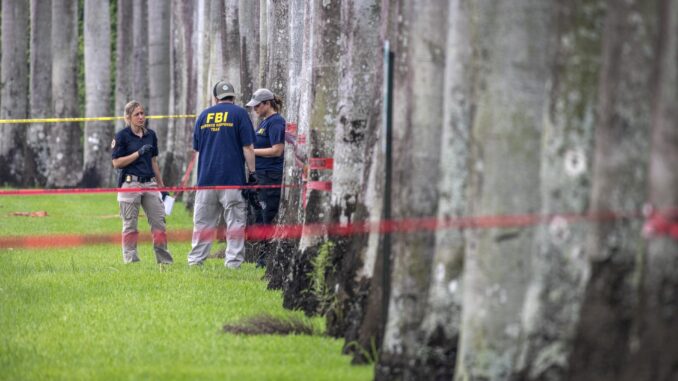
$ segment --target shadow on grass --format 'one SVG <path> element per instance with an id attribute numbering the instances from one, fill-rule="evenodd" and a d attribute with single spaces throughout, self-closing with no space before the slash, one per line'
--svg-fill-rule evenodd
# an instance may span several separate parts
<path id="1" fill-rule="evenodd" d="M 288 317 L 282 317 L 265 314 L 248 317 L 243 319 L 239 322 L 234 324 L 226 324 L 223 328 L 223 332 L 245 335 L 313 335 L 318 334 L 309 320 L 303 318 L 290 316 Z"/>

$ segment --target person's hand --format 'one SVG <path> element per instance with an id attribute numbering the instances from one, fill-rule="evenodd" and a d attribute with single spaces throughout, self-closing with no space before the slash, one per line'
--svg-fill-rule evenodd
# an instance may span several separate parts
<path id="1" fill-rule="evenodd" d="M 166 197 L 169 196 L 169 192 L 164 191 L 162 192 L 161 193 L 161 199 L 164 200 L 165 200 Z"/>
<path id="2" fill-rule="evenodd" d="M 139 156 L 142 156 L 147 153 L 151 151 L 153 147 L 151 144 L 145 144 L 137 151 L 139 154 Z"/>
<path id="3" fill-rule="evenodd" d="M 247 185 L 250 186 L 257 185 L 258 182 L 257 179 L 255 172 L 250 172 L 248 176 Z"/>

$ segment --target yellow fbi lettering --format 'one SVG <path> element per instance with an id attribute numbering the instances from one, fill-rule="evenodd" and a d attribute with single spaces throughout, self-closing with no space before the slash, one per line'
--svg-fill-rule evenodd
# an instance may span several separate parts
<path id="1" fill-rule="evenodd" d="M 232 127 L 233 123 L 228 122 L 228 112 L 218 112 L 214 113 L 208 113 L 205 119 L 205 123 L 200 128 L 209 128 L 213 131 L 218 131 L 222 127 Z"/>

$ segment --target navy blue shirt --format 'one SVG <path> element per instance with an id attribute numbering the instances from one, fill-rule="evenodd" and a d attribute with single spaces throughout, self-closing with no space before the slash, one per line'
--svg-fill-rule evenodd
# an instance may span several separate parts
<path id="1" fill-rule="evenodd" d="M 256 132 L 256 140 L 254 144 L 254 148 L 269 148 L 277 144 L 285 144 L 285 127 L 286 123 L 284 118 L 280 114 L 276 113 L 261 121 Z M 276 157 L 256 157 L 256 171 L 272 171 L 283 172 L 284 155 Z"/>
<path id="2" fill-rule="evenodd" d="M 245 168 L 245 159 L 242 147 L 253 144 L 253 128 L 249 115 L 245 109 L 232 103 L 218 103 L 202 112 L 196 121 L 194 130 L 193 149 L 199 152 L 198 170 L 198 186 L 237 185 L 246 185 Z"/>
<path id="3" fill-rule="evenodd" d="M 158 156 L 158 150 L 157 137 L 154 131 L 148 128 L 141 138 L 133 133 L 129 126 L 116 133 L 112 146 L 112 158 L 114 159 L 127 156 L 137 151 L 145 144 L 151 144 L 153 149 L 122 169 L 124 175 L 133 175 L 141 177 L 155 177 L 152 165 L 152 157 Z"/>

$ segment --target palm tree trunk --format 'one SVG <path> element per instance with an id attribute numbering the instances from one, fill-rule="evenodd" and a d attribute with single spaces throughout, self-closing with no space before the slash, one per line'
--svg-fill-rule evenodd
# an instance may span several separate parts
<path id="1" fill-rule="evenodd" d="M 224 35 L 222 39 L 225 71 L 224 75 L 227 80 L 233 85 L 236 92 L 236 98 L 244 102 L 242 95 L 242 88 L 240 80 L 241 62 L 240 50 L 239 21 L 239 0 L 225 0 L 224 8 L 225 24 Z"/>
<path id="2" fill-rule="evenodd" d="M 443 102 L 443 122 L 441 136 L 441 149 L 439 171 L 439 198 L 437 214 L 438 221 L 459 218 L 466 215 L 469 168 L 469 144 L 472 123 L 473 73 L 470 67 L 472 51 L 468 43 L 471 35 L 470 10 L 470 2 L 466 0 L 456 0 L 449 3 L 447 26 L 447 42 Z M 461 322 L 462 277 L 465 242 L 462 230 L 441 228 L 435 232 L 435 242 L 428 295 L 421 327 L 422 344 L 426 349 L 419 358 L 420 365 L 411 371 L 416 379 L 453 379 Z"/>
<path id="3" fill-rule="evenodd" d="M 169 100 L 170 104 L 169 111 L 174 114 L 196 114 L 196 88 L 197 78 L 194 58 L 195 54 L 193 42 L 194 30 L 193 4 L 180 0 L 174 0 L 172 4 L 171 25 L 171 37 L 173 42 L 170 46 L 170 80 L 171 84 Z M 193 120 L 187 119 L 171 119 L 169 123 L 167 142 L 167 154 L 163 170 L 163 178 L 166 184 L 178 184 L 187 167 L 192 154 L 192 142 Z"/>
<path id="4" fill-rule="evenodd" d="M 78 115 L 77 78 L 78 5 L 78 0 L 53 0 L 52 5 L 52 51 L 53 55 L 52 70 L 52 98 L 55 117 L 74 117 Z M 83 148 L 81 143 L 82 131 L 77 123 L 58 123 L 50 127 L 51 152 L 50 167 L 48 174 L 47 185 L 55 187 L 76 186 L 81 180 L 82 176 Z"/>
<path id="5" fill-rule="evenodd" d="M 253 0 L 240 0 L 238 7 L 239 17 L 238 16 L 240 31 L 239 30 L 240 42 L 241 70 L 240 78 L 242 97 L 241 99 L 245 102 L 249 101 L 253 93 L 259 85 L 258 81 L 259 67 L 259 1 Z"/>
<path id="6" fill-rule="evenodd" d="M 314 94 L 307 119 L 301 118 L 308 128 L 300 128 L 299 133 L 307 133 L 308 145 L 302 149 L 303 160 L 308 164 L 311 158 L 331 158 L 333 154 L 334 131 L 337 113 L 338 94 L 336 88 L 338 84 L 338 62 L 340 58 L 339 40 L 340 36 L 340 14 L 339 1 L 314 2 L 312 25 L 314 38 L 311 43 L 312 81 Z M 309 315 L 317 312 L 319 298 L 326 295 L 318 295 L 322 282 L 310 275 L 315 267 L 314 262 L 320 251 L 328 249 L 320 246 L 326 238 L 316 234 L 308 234 L 304 227 L 297 252 L 293 254 L 286 285 L 283 294 L 283 307 L 294 309 L 302 309 Z M 305 193 L 302 197 L 302 206 L 304 210 L 303 225 L 326 222 L 329 218 L 330 193 L 307 186 Z M 331 171 L 323 170 L 308 170 L 308 184 L 327 182 L 331 181 Z M 307 292 L 315 287 L 315 292 Z M 317 269 L 319 274 L 323 269 Z"/>
<path id="7" fill-rule="evenodd" d="M 393 120 L 394 154 L 393 189 L 393 219 L 423 218 L 435 216 L 438 205 L 438 172 L 441 145 L 439 135 L 443 120 L 443 86 L 446 49 L 446 33 L 439 33 L 437 29 L 447 30 L 447 4 L 431 1 L 425 2 L 399 1 L 397 24 L 396 60 L 394 75 L 394 111 Z M 422 345 L 418 336 L 418 328 L 421 323 L 428 290 L 430 271 L 435 245 L 435 233 L 431 231 L 410 233 L 397 233 L 392 236 L 392 268 L 389 306 L 383 344 L 376 370 L 376 379 L 409 379 L 413 377 L 411 363 L 418 358 L 418 348 Z"/>
<path id="8" fill-rule="evenodd" d="M 148 49 L 148 5 L 146 1 L 133 1 L 133 12 L 131 21 L 133 29 L 132 44 L 132 53 L 133 59 L 131 67 L 132 71 L 131 75 L 133 79 L 132 86 L 132 98 L 140 102 L 146 107 L 148 107 L 149 92 Z M 130 54 L 129 51 L 122 54 Z"/>
<path id="9" fill-rule="evenodd" d="M 148 17 L 148 79 L 149 101 L 147 113 L 151 115 L 167 115 L 169 110 L 170 86 L 170 30 L 171 2 L 166 0 L 151 0 L 148 5 L 149 11 L 152 12 L 152 17 Z M 164 167 L 167 150 L 169 124 L 168 120 L 151 120 L 148 125 L 156 132 L 161 160 L 161 168 Z"/>
<path id="10" fill-rule="evenodd" d="M 124 105 L 132 99 L 133 92 L 132 87 L 132 73 L 133 55 L 130 53 L 133 49 L 133 36 L 134 32 L 132 19 L 133 15 L 132 0 L 117 0 L 117 20 L 116 43 L 116 62 L 115 101 L 115 115 L 122 116 L 124 113 Z M 116 122 L 115 127 L 116 131 L 120 130 L 125 127 L 125 122 L 121 120 Z"/>
<path id="11" fill-rule="evenodd" d="M 370 218 L 370 209 L 366 204 L 364 193 L 367 178 L 366 173 L 372 155 L 366 155 L 367 141 L 375 141 L 379 128 L 381 103 L 376 101 L 381 98 L 381 65 L 375 64 L 381 60 L 381 40 L 379 34 L 373 31 L 379 30 L 381 10 L 379 0 L 354 0 L 343 3 L 341 9 L 341 25 L 346 34 L 339 70 L 342 74 L 338 85 L 339 99 L 339 113 L 334 141 L 334 166 L 332 179 L 331 212 L 331 222 L 343 225 L 362 222 Z M 361 320 L 359 316 L 364 312 L 371 277 L 364 267 L 375 265 L 367 262 L 364 256 L 368 234 L 361 234 L 356 236 L 331 238 L 330 267 L 325 281 L 327 289 L 335 290 L 335 298 L 326 315 L 328 334 L 337 337 L 345 337 L 348 343 L 356 340 L 356 332 Z"/>
<path id="12" fill-rule="evenodd" d="M 543 114 L 547 92 L 548 76 L 553 57 L 555 1 L 520 0 L 509 2 L 472 2 L 471 6 L 474 23 L 471 44 L 474 49 L 472 69 L 476 72 L 474 87 L 474 114 L 471 141 L 472 170 L 469 181 L 470 215 L 486 216 L 539 213 L 541 209 L 539 167 Z M 470 231 L 467 237 L 463 279 L 461 338 L 455 373 L 456 380 L 476 379 L 501 380 L 516 378 L 519 342 L 522 336 L 520 314 L 527 285 L 531 275 L 529 259 L 534 245 L 535 228 L 484 228 Z"/>
<path id="13" fill-rule="evenodd" d="M 285 112 L 286 120 L 302 128 L 299 116 L 303 99 L 305 104 L 310 103 L 310 71 L 301 69 L 310 67 L 310 58 L 306 57 L 306 52 L 310 52 L 311 30 L 312 32 L 310 17 L 311 13 L 310 3 L 302 0 L 291 0 L 289 4 L 289 72 L 287 79 L 287 83 Z M 284 226 L 298 224 L 301 219 L 301 201 L 302 171 L 296 160 L 297 153 L 301 153 L 301 148 L 293 139 L 293 135 L 286 133 L 287 142 L 285 148 L 285 156 L 283 174 L 283 182 L 285 186 L 281 193 L 281 201 L 277 219 L 278 224 Z M 290 253 L 295 252 L 298 244 L 298 239 L 286 238 L 282 231 L 276 231 L 274 242 L 271 242 L 272 249 L 271 257 L 267 260 L 266 275 L 269 289 L 279 289 L 283 287 L 284 280 L 287 275 L 291 257 Z"/>
<path id="14" fill-rule="evenodd" d="M 678 237 L 657 234 L 650 236 L 646 258 L 643 268 L 640 304 L 637 316 L 637 344 L 630 360 L 626 364 L 622 380 L 656 380 L 666 381 L 678 379 L 678 320 L 675 312 L 678 307 L 678 275 L 675 271 L 678 267 Z M 678 220 L 678 174 L 676 170 L 678 166 L 678 111 L 676 103 L 678 96 L 678 14 L 678 5 L 675 1 L 663 0 L 661 4 L 661 27 L 657 78 L 653 108 L 652 145 L 649 174 L 649 200 L 659 213 L 663 214 L 675 224 Z"/>
<path id="15" fill-rule="evenodd" d="M 29 4 L 21 0 L 2 0 L 2 49 L 0 86 L 0 118 L 7 119 L 20 119 L 27 117 L 28 107 L 28 67 L 27 63 L 28 43 L 28 25 Z M 26 132 L 26 125 L 0 124 L 0 183 L 18 184 L 28 182 L 24 175 L 25 166 L 24 161 L 24 152 Z"/>
<path id="16" fill-rule="evenodd" d="M 111 62 L 110 57 L 110 24 L 101 20 L 109 20 L 110 6 L 108 0 L 85 1 L 84 18 L 85 73 L 86 107 L 86 117 L 97 117 L 110 115 Z M 112 167 L 110 163 L 110 146 L 113 135 L 113 128 L 110 122 L 90 122 L 85 124 L 83 185 L 88 187 L 109 186 L 112 178 Z"/>
<path id="17" fill-rule="evenodd" d="M 268 43 L 266 80 L 261 84 L 268 88 L 281 98 L 286 105 L 288 101 L 287 93 L 288 89 L 288 68 L 293 58 L 290 55 L 290 37 L 289 26 L 290 28 L 289 14 L 290 2 L 286 0 L 268 0 L 267 11 L 267 39 Z"/>
<path id="18" fill-rule="evenodd" d="M 52 115 L 51 86 L 52 59 L 51 48 L 51 0 L 42 1 L 31 0 L 30 31 L 30 117 L 37 118 Z M 50 155 L 49 132 L 50 126 L 45 124 L 31 124 L 27 130 L 26 140 L 27 144 L 26 165 L 26 186 L 44 186 L 47 176 Z"/>
<path id="19" fill-rule="evenodd" d="M 603 49 L 599 90 L 597 122 L 590 208 L 593 214 L 611 211 L 639 211 L 647 199 L 648 159 L 651 118 L 651 101 L 654 88 L 653 68 L 657 59 L 657 45 L 660 21 L 658 1 L 632 1 L 626 2 L 608 1 L 603 38 Z M 622 219 L 604 223 L 594 224 L 589 231 L 585 255 L 590 267 L 579 322 L 573 343 L 569 377 L 578 380 L 619 380 L 621 371 L 627 365 L 636 333 L 634 316 L 639 304 L 640 291 L 637 280 L 642 272 L 642 263 L 646 246 L 641 236 L 642 222 L 637 220 Z M 643 49 L 644 54 L 637 54 L 629 50 L 628 45 Z"/>
<path id="20" fill-rule="evenodd" d="M 556 65 L 552 68 L 551 81 L 552 85 L 546 108 L 541 169 L 542 215 L 554 215 L 566 213 L 584 214 L 588 211 L 592 176 L 593 137 L 596 123 L 595 115 L 600 67 L 602 27 L 600 22 L 605 14 L 601 0 L 581 0 L 560 5 L 557 16 Z M 569 223 L 565 218 L 556 217 L 537 229 L 536 243 L 532 258 L 533 277 L 528 288 L 523 310 L 523 327 L 525 338 L 519 365 L 526 380 L 565 379 L 570 366 L 568 360 L 572 350 L 572 340 L 579 317 L 589 266 L 584 254 L 584 243 L 591 225 L 584 223 Z"/>

